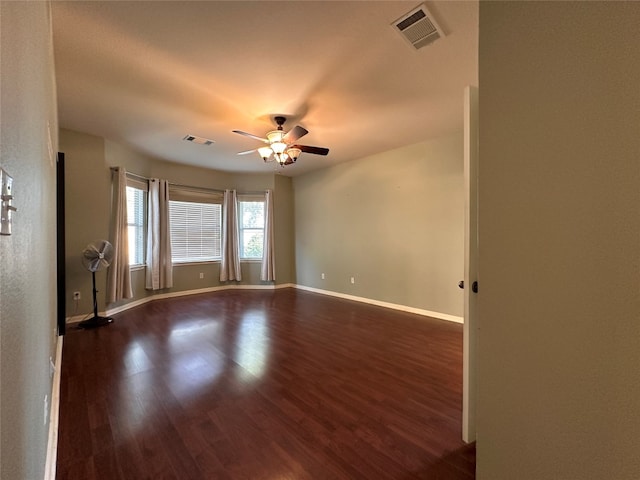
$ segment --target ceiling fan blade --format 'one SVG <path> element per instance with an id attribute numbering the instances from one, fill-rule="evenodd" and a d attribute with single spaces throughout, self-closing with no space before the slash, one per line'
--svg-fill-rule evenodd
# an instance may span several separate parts
<path id="1" fill-rule="evenodd" d="M 308 133 L 306 129 L 298 125 L 291 130 L 283 137 L 283 141 L 289 145 Z"/>
<path id="2" fill-rule="evenodd" d="M 269 143 L 267 139 L 242 131 L 238 130 L 234 130 L 231 132 L 236 133 L 242 135 L 261 141 L 265 143 Z"/>
<path id="3" fill-rule="evenodd" d="M 302 152 L 314 154 L 319 155 L 324 155 L 326 156 L 329 152 L 329 148 L 311 146 L 303 145 L 294 145 L 291 147 L 294 147 L 299 148 Z"/>
<path id="4" fill-rule="evenodd" d="M 238 152 L 237 155 L 245 155 L 253 153 L 257 151 L 257 149 L 253 149 L 246 151 Z"/>

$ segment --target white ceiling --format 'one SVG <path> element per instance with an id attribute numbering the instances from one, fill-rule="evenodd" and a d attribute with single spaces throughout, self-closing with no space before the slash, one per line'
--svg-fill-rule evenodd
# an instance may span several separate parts
<path id="1" fill-rule="evenodd" d="M 389 24 L 419 5 L 419 1 L 93 1 L 53 1 L 52 8 L 60 127 L 105 137 L 166 160 L 236 172 L 270 172 L 277 166 L 264 163 L 257 154 L 238 156 L 238 152 L 263 146 L 257 140 L 232 133 L 236 129 L 263 136 L 274 127 L 271 119 L 275 113 L 288 115 L 285 131 L 299 123 L 311 132 L 297 143 L 330 148 L 328 157 L 303 153 L 296 164 L 285 167 L 281 173 L 290 176 L 462 130 L 464 86 L 477 83 L 478 2 L 441 1 L 425 3 L 447 36 L 417 51 Z M 216 141 L 209 147 L 181 140 L 189 133 Z"/>

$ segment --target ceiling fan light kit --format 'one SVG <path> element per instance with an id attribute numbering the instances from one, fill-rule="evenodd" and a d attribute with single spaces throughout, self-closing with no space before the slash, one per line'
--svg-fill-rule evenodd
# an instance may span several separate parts
<path id="1" fill-rule="evenodd" d="M 268 144 L 268 146 L 261 147 L 255 150 L 239 153 L 240 155 L 257 151 L 264 162 L 275 161 L 282 167 L 295 163 L 302 152 L 320 155 L 328 155 L 329 149 L 322 147 L 316 147 L 293 144 L 300 138 L 309 132 L 305 129 L 298 125 L 288 132 L 284 133 L 283 125 L 287 119 L 283 116 L 275 116 L 274 120 L 277 125 L 277 129 L 267 133 L 265 139 L 252 134 L 234 129 L 233 132 L 256 139 Z"/>

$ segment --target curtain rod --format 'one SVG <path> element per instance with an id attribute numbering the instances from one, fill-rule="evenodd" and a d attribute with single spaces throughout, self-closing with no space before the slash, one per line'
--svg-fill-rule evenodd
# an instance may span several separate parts
<path id="1" fill-rule="evenodd" d="M 193 186 L 169 182 L 169 185 L 180 188 L 190 189 L 194 189 L 204 191 L 219 193 L 224 193 L 225 190 L 202 187 Z M 260 191 L 256 191 L 238 192 L 239 195 L 264 195 L 267 189 Z M 126 175 L 145 181 L 152 180 L 149 178 L 141 175 L 126 171 Z M 110 171 L 117 171 L 119 167 L 110 167 Z"/>

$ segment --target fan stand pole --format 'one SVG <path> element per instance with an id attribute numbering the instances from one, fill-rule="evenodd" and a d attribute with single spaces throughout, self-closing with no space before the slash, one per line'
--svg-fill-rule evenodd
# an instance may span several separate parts
<path id="1" fill-rule="evenodd" d="M 83 321 L 79 323 L 79 327 L 85 329 L 94 328 L 106 325 L 113 322 L 113 319 L 110 317 L 101 317 L 98 315 L 97 294 L 95 275 L 95 271 L 92 271 L 93 289 L 93 308 L 94 314 L 93 318 Z"/>

